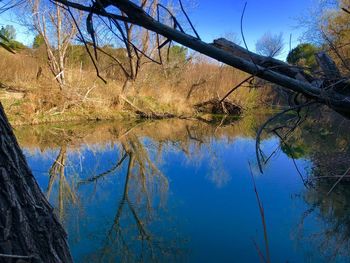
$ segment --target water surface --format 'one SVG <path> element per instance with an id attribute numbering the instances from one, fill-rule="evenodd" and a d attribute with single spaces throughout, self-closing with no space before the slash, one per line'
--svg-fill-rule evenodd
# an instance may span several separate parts
<path id="1" fill-rule="evenodd" d="M 208 122 L 188 120 L 167 120 L 151 122 L 109 122 L 39 126 L 16 128 L 16 134 L 39 185 L 48 198 L 67 231 L 69 243 L 75 262 L 258 262 L 269 255 L 272 262 L 349 262 L 349 190 L 346 184 L 341 184 L 327 197 L 327 193 L 334 182 L 324 181 L 310 184 L 309 178 L 321 167 L 315 167 L 317 161 L 324 163 L 321 158 L 310 154 L 315 151 L 314 141 L 292 139 L 292 148 L 282 144 L 277 134 L 267 133 L 263 135 L 261 146 L 268 160 L 260 174 L 256 159 L 255 135 L 265 117 L 245 117 L 233 122 L 223 121 L 212 124 Z M 313 137 L 321 148 L 317 152 L 329 151 L 331 139 L 329 134 Z M 295 132 L 316 135 L 312 128 L 316 126 L 312 124 Z M 336 135 L 336 142 L 348 149 L 348 138 Z M 264 211 L 262 216 L 254 186 L 254 182 Z M 264 237 L 263 218 L 268 236 Z"/>

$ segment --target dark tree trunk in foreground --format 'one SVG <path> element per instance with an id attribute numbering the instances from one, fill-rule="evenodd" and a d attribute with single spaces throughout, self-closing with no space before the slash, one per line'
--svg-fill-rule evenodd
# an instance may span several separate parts
<path id="1" fill-rule="evenodd" d="M 44 196 L 29 168 L 25 158 L 20 148 L 10 125 L 0 103 L 0 132 L 1 136 L 0 149 L 0 253 L 0 262 L 73 262 L 66 241 L 66 235 L 65 231 L 54 214 L 53 209 Z"/>

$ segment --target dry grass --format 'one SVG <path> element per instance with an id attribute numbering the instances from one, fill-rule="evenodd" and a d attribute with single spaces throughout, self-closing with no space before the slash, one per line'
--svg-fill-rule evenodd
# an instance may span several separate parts
<path id="1" fill-rule="evenodd" d="M 39 65 L 37 60 L 29 53 L 25 52 L 16 54 L 12 54 L 3 49 L 0 49 L 0 54 L 1 58 L 0 63 L 0 78 L 2 82 L 10 84 L 15 83 L 32 83 L 36 78 L 36 74 L 38 70 Z"/>
<path id="2" fill-rule="evenodd" d="M 4 91 L 0 89 L 0 96 L 11 121 L 15 123 L 37 123 L 70 120 L 93 119 L 112 119 L 121 118 L 126 115 L 130 118 L 130 108 L 126 107 L 119 97 L 122 92 L 123 78 L 121 70 L 116 67 L 108 67 L 108 60 L 102 60 L 102 75 L 109 81 L 105 85 L 97 76 L 91 62 L 69 63 L 66 70 L 67 86 L 61 91 L 45 62 L 45 54 L 43 50 L 33 50 L 29 49 L 13 55 L 0 49 L 0 54 L 2 58 L 0 62 L 0 80 L 12 89 L 23 92 L 23 99 L 11 93 L 4 95 Z M 209 61 L 201 56 L 195 55 L 192 60 L 185 63 L 167 63 L 164 67 L 153 64 L 146 64 L 130 89 L 123 93 L 140 108 L 147 109 L 160 113 L 171 113 L 177 115 L 194 115 L 193 105 L 215 97 L 223 97 L 228 90 L 245 78 L 246 74 L 231 68 Z M 247 109 L 255 107 L 262 93 L 260 91 L 242 87 L 228 98 Z M 41 72 L 38 78 L 39 68 Z"/>

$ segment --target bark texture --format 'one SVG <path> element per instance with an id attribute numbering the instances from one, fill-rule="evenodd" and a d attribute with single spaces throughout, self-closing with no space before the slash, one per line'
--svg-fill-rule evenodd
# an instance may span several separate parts
<path id="1" fill-rule="evenodd" d="M 0 103 L 0 132 L 1 136 L 0 147 L 0 252 L 0 262 L 72 262 L 66 239 L 67 234 L 54 214 L 53 209 L 41 191 L 34 177 L 29 168 L 25 158 L 20 148 L 10 125 Z"/>

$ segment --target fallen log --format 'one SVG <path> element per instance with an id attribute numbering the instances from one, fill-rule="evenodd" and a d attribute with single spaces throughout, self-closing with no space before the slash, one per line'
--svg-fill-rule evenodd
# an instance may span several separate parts
<path id="1" fill-rule="evenodd" d="M 340 89 L 329 88 L 330 86 L 325 87 L 325 83 L 329 84 L 327 80 L 313 81 L 310 83 L 308 74 L 302 71 L 296 71 L 291 67 L 284 63 L 270 58 L 261 56 L 251 52 L 249 53 L 242 48 L 232 43 L 222 46 L 223 42 L 217 41 L 212 44 L 206 43 L 199 39 L 187 34 L 180 30 L 168 26 L 159 22 L 146 13 L 143 9 L 134 3 L 128 0 L 111 0 L 99 1 L 94 5 L 90 7 L 65 0 L 54 0 L 64 5 L 112 19 L 134 24 L 145 28 L 169 39 L 233 67 L 265 80 L 276 84 L 298 93 L 301 93 L 313 100 L 326 105 L 335 110 L 347 116 L 350 116 L 350 95 L 337 91 Z M 122 15 L 107 12 L 105 8 L 112 5 L 121 11 Z M 278 64 L 279 70 L 273 69 L 275 67 L 268 64 Z M 343 86 L 348 84 L 342 82 L 337 85 Z M 229 41 L 225 40 L 226 44 Z M 231 49 L 228 52 L 227 48 Z"/>
<path id="2" fill-rule="evenodd" d="M 300 68 L 296 66 L 292 66 L 285 62 L 275 59 L 276 58 L 262 56 L 249 51 L 246 49 L 224 38 L 220 38 L 213 41 L 212 45 L 218 48 L 226 51 L 235 56 L 240 57 L 249 61 L 250 60 L 257 65 L 263 67 L 268 68 L 268 69 L 285 75 L 291 78 L 306 82 L 311 83 L 315 80 L 311 75 L 305 72 Z"/>

